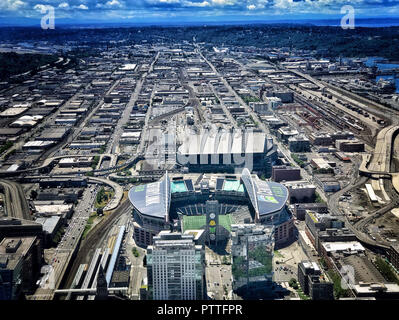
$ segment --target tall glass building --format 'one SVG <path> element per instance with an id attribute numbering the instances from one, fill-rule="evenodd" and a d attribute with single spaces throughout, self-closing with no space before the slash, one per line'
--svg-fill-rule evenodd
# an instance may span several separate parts
<path id="1" fill-rule="evenodd" d="M 204 298 L 205 258 L 205 254 L 202 246 L 195 244 L 193 235 L 177 233 L 172 233 L 169 231 L 161 231 L 158 236 L 154 237 L 154 245 L 147 247 L 147 262 L 148 284 L 149 295 L 152 300 L 199 300 Z"/>
<path id="2" fill-rule="evenodd" d="M 257 224 L 243 224 L 241 225 L 232 225 L 232 253 L 233 263 L 232 267 L 233 283 L 233 290 L 240 295 L 248 297 L 255 295 L 259 292 L 267 290 L 272 283 L 273 267 L 272 263 L 274 250 L 274 226 L 261 225 Z"/>

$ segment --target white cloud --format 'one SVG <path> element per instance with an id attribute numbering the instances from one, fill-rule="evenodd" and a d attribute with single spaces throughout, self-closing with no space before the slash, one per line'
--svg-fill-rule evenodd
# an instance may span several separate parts
<path id="1" fill-rule="evenodd" d="M 86 5 L 82 4 L 78 5 L 80 6 L 75 7 L 75 8 L 83 10 L 88 10 L 88 7 Z"/>
<path id="2" fill-rule="evenodd" d="M 65 2 L 64 2 L 60 4 L 59 4 L 58 8 L 64 9 L 69 8 L 69 4 Z"/>
<path id="3" fill-rule="evenodd" d="M 109 0 L 104 4 L 98 3 L 96 6 L 96 8 L 120 8 L 124 7 L 124 3 L 120 1 L 116 0 Z"/>
<path id="4" fill-rule="evenodd" d="M 235 0 L 212 0 L 212 4 L 214 5 L 223 6 L 232 6 L 236 4 L 238 2 Z"/>
<path id="5" fill-rule="evenodd" d="M 20 0 L 0 0 L 0 11 L 4 10 L 5 11 L 14 11 L 18 10 L 23 7 L 26 6 L 26 3 Z"/>
<path id="6" fill-rule="evenodd" d="M 121 3 L 117 0 L 110 0 L 112 1 L 108 1 L 106 4 L 107 6 L 114 7 L 121 7 Z"/>
<path id="7" fill-rule="evenodd" d="M 173 4 L 180 3 L 180 0 L 159 0 L 159 3 Z"/>
<path id="8" fill-rule="evenodd" d="M 256 5 L 250 4 L 252 5 L 248 5 L 247 8 L 248 10 L 252 10 L 256 9 Z"/>
<path id="9" fill-rule="evenodd" d="M 207 1 L 199 2 L 185 1 L 184 4 L 185 6 L 194 7 L 209 7 L 210 5 L 211 4 Z"/>
<path id="10" fill-rule="evenodd" d="M 33 8 L 35 10 L 39 12 L 44 13 L 47 11 L 47 5 L 40 4 L 36 4 Z"/>

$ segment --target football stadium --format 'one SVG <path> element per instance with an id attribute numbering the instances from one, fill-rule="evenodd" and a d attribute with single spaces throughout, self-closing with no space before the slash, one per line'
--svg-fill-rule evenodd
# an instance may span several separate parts
<path id="1" fill-rule="evenodd" d="M 276 247 L 292 240 L 294 231 L 292 213 L 287 209 L 288 192 L 287 188 L 279 183 L 261 180 L 257 175 L 250 173 L 248 169 L 244 169 L 241 174 L 228 175 L 218 174 L 167 174 L 158 181 L 133 187 L 129 192 L 129 200 L 133 206 L 134 226 L 134 238 L 137 245 L 144 247 L 152 244 L 152 238 L 163 230 L 200 231 L 205 243 L 210 243 L 226 240 L 230 235 L 233 224 L 254 223 L 274 226 Z"/>

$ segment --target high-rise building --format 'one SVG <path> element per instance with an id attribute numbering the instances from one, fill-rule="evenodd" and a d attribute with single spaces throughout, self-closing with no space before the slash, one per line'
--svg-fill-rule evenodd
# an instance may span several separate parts
<path id="1" fill-rule="evenodd" d="M 202 246 L 195 244 L 193 235 L 177 233 L 173 233 L 169 231 L 161 231 L 158 236 L 153 238 L 153 245 L 147 248 L 147 262 L 148 284 L 149 296 L 156 300 L 199 300 L 204 298 L 205 253 Z"/>
<path id="2" fill-rule="evenodd" d="M 271 286 L 273 270 L 272 263 L 274 248 L 274 226 L 270 225 L 245 224 L 239 225 L 232 225 L 232 248 L 233 264 L 232 268 L 233 280 L 233 287 L 234 291 L 241 295 L 250 297 L 258 292 L 267 290 Z"/>
<path id="3" fill-rule="evenodd" d="M 4 238 L 0 243 L 0 300 L 15 300 L 23 298 L 24 294 L 30 294 L 34 292 L 36 281 L 39 277 L 42 260 L 42 250 L 40 238 L 32 237 L 11 237 L 9 238 Z"/>

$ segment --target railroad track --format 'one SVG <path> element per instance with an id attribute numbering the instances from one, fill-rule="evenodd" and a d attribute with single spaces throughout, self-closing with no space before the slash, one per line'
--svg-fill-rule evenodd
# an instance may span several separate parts
<path id="1" fill-rule="evenodd" d="M 84 263 L 90 254 L 90 253 L 98 244 L 101 239 L 109 228 L 113 226 L 113 223 L 125 213 L 129 210 L 130 206 L 129 200 L 125 200 L 114 212 L 105 218 L 99 223 L 88 233 L 86 238 L 82 242 L 72 267 L 67 277 L 68 277 L 64 287 L 70 286 L 73 280 L 75 274 L 79 268 L 80 264 Z"/>

